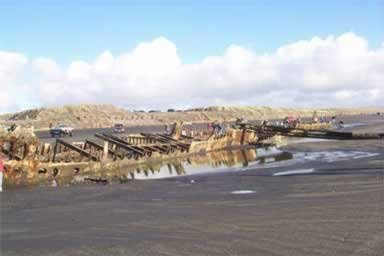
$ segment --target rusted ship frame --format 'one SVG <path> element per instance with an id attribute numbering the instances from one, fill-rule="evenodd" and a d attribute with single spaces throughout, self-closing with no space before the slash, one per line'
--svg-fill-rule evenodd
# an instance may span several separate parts
<path id="1" fill-rule="evenodd" d="M 62 139 L 57 139 L 54 145 L 48 144 L 41 144 L 36 138 L 28 139 L 21 137 L 10 136 L 0 137 L 0 150 L 7 155 L 5 178 L 5 183 L 9 182 L 16 185 L 30 179 L 37 183 L 42 180 L 58 176 L 71 176 L 81 173 L 90 173 L 97 174 L 106 170 L 123 170 L 128 166 L 138 165 L 147 162 L 152 162 L 205 152 L 209 152 L 232 148 L 239 148 L 260 143 L 276 135 L 288 136 L 346 140 L 355 139 L 384 139 L 384 134 L 355 134 L 348 132 L 340 132 L 325 130 L 311 130 L 299 128 L 289 128 L 278 126 L 257 125 L 248 123 L 242 123 L 224 133 L 213 134 L 208 137 L 190 137 L 181 135 L 180 129 L 175 128 L 171 135 L 165 134 L 155 134 L 143 133 L 136 135 L 117 136 L 112 134 L 95 134 L 94 138 L 79 142 L 70 143 Z"/>
<path id="2" fill-rule="evenodd" d="M 243 129 L 252 130 L 258 135 L 259 139 L 272 137 L 278 135 L 289 137 L 317 138 L 323 139 L 342 140 L 357 140 L 384 139 L 384 133 L 358 133 L 337 131 L 322 129 L 308 129 L 312 127 L 308 123 L 305 128 L 301 126 L 290 127 L 278 126 L 257 125 L 248 123 L 239 125 L 239 128 Z"/>
<path id="3" fill-rule="evenodd" d="M 63 139 L 56 139 L 54 144 L 42 144 L 35 138 L 28 138 L 9 135 L 0 138 L 0 150 L 7 156 L 5 176 L 5 184 L 10 183 L 15 185 L 30 180 L 37 181 L 63 175 L 68 176 L 84 172 L 97 174 L 106 170 L 124 169 L 128 166 L 132 166 L 148 162 L 152 162 L 205 152 L 245 146 L 257 142 L 257 137 L 253 131 L 245 129 L 229 129 L 223 133 L 217 133 L 207 137 L 190 137 L 181 135 L 181 126 L 173 131 L 171 135 L 142 133 L 137 135 L 117 136 L 112 134 L 102 133 L 95 134 L 93 138 L 78 142 L 70 143 Z"/>

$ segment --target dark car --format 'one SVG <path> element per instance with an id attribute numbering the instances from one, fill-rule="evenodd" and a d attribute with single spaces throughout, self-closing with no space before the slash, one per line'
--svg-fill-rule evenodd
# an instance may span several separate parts
<path id="1" fill-rule="evenodd" d="M 123 124 L 115 124 L 113 128 L 113 132 L 117 133 L 121 133 L 125 132 L 125 129 Z"/>
<path id="2" fill-rule="evenodd" d="M 58 125 L 58 126 L 51 128 L 50 131 L 51 137 L 57 137 L 68 136 L 72 137 L 73 133 L 73 128 L 67 125 Z"/>

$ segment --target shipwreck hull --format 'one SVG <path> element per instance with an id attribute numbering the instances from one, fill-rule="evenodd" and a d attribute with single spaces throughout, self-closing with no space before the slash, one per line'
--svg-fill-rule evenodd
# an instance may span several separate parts
<path id="1" fill-rule="evenodd" d="M 171 158 L 158 157 L 145 161 L 141 161 L 131 162 L 127 160 L 106 163 L 96 162 L 71 163 L 41 164 L 38 171 L 30 173 L 19 172 L 17 176 L 7 178 L 6 189 L 33 185 L 52 186 L 64 186 L 76 184 L 93 183 L 124 183 L 133 180 L 137 180 L 159 178 L 167 178 L 195 174 L 190 170 L 195 170 L 202 166 L 206 169 L 219 168 L 223 167 L 248 166 L 248 163 L 256 161 L 261 163 L 275 161 L 281 161 L 291 159 L 293 155 L 282 152 L 271 150 L 266 154 L 269 150 L 264 148 L 260 149 L 253 147 L 249 147 L 235 150 L 223 150 L 213 151 L 202 154 L 184 154 Z"/>
<path id="2" fill-rule="evenodd" d="M 208 140 L 198 140 L 192 141 L 190 147 L 189 152 L 193 153 L 208 152 L 219 150 L 236 148 L 251 144 L 252 143 L 257 141 L 257 137 L 255 132 L 250 130 L 230 129 L 225 134 L 213 135 L 208 138 Z"/>
<path id="3" fill-rule="evenodd" d="M 296 124 L 294 128 L 298 129 L 309 130 L 315 130 L 330 129 L 332 126 L 333 125 L 329 122 L 324 122 L 322 123 L 300 123 Z"/>
<path id="4" fill-rule="evenodd" d="M 243 129 L 228 129 L 224 134 L 214 134 L 206 139 L 185 137 L 176 140 L 164 135 L 145 134 L 120 137 L 105 134 L 96 136 L 102 143 L 93 142 L 87 140 L 83 142 L 68 143 L 59 138 L 54 145 L 46 144 L 38 144 L 35 139 L 32 143 L 27 143 L 25 138 L 14 138 L 10 140 L 2 137 L 1 144 L 1 150 L 10 158 L 5 163 L 4 182 L 5 188 L 42 184 L 49 185 L 55 185 L 59 180 L 67 184 L 75 181 L 74 179 L 79 176 L 93 180 L 97 177 L 113 177 L 117 179 L 127 179 L 127 170 L 134 170 L 145 165 L 167 160 L 180 158 L 192 155 L 201 154 L 222 150 L 246 147 L 258 140 L 254 131 Z"/>

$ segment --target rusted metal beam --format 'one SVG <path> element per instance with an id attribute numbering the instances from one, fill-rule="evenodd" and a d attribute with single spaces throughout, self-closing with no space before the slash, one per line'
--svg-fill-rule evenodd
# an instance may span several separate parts
<path id="1" fill-rule="evenodd" d="M 136 154 L 136 155 L 143 156 L 145 155 L 145 151 L 143 150 L 128 144 L 129 143 L 124 143 L 116 140 L 105 134 L 100 134 L 96 133 L 95 136 L 96 137 L 109 142 L 114 145 L 128 151 L 130 151 Z"/>
<path id="2" fill-rule="evenodd" d="M 60 144 L 68 148 L 77 152 L 81 155 L 87 157 L 92 160 L 95 161 L 99 160 L 98 157 L 97 157 L 82 149 L 81 148 L 71 144 L 63 140 L 59 139 L 56 140 L 56 145 L 59 144 Z"/>
<path id="3" fill-rule="evenodd" d="M 165 145 L 153 145 L 155 146 L 151 146 L 158 149 L 159 152 L 160 150 L 160 152 L 165 154 L 169 154 L 171 150 L 171 148 Z"/>
<path id="4" fill-rule="evenodd" d="M 145 148 L 147 150 L 154 152 L 158 152 L 168 154 L 170 151 L 168 147 L 164 145 L 165 146 L 159 145 L 146 145 L 142 147 Z"/>
<path id="5" fill-rule="evenodd" d="M 189 149 L 190 145 L 190 143 L 183 142 L 179 140 L 176 140 L 170 136 L 165 134 L 157 134 L 157 136 L 158 136 L 166 140 L 167 140 L 168 144 L 170 142 L 172 142 L 184 148 L 185 149 Z"/>
<path id="6" fill-rule="evenodd" d="M 152 139 L 159 142 L 168 144 L 172 147 L 178 148 L 184 150 L 188 150 L 190 145 L 187 144 L 174 139 L 171 137 L 166 136 L 161 134 L 154 134 L 142 133 L 142 135 Z"/>
<path id="7" fill-rule="evenodd" d="M 116 136 L 111 134 L 107 134 L 103 133 L 103 135 L 108 137 L 116 141 L 125 145 L 133 150 L 133 151 L 140 152 L 143 154 L 150 152 L 141 146 L 131 144 L 124 140 Z"/>
<path id="8" fill-rule="evenodd" d="M 103 146 L 93 141 L 86 139 L 85 142 L 86 145 L 89 145 L 99 150 L 103 150 L 104 148 Z M 109 154 L 113 155 L 116 153 L 113 150 L 109 149 L 108 152 Z"/>

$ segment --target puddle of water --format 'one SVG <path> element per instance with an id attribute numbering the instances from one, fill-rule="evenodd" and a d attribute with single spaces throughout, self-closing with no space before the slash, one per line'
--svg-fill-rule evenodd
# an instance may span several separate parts
<path id="1" fill-rule="evenodd" d="M 312 138 L 301 138 L 289 137 L 284 138 L 286 139 L 289 145 L 301 143 L 307 143 L 318 142 L 331 141 L 335 141 L 333 140 L 328 139 Z"/>
<path id="2" fill-rule="evenodd" d="M 273 176 L 285 176 L 294 175 L 307 174 L 315 172 L 313 168 L 310 169 L 302 169 L 286 171 L 274 173 Z"/>
<path id="3" fill-rule="evenodd" d="M 36 180 L 26 179 L 25 183 L 13 184 L 14 187 L 30 185 L 55 186 L 62 186 L 81 183 L 94 182 L 101 184 L 125 182 L 132 180 L 143 180 L 160 179 L 201 174 L 210 174 L 224 172 L 239 172 L 254 169 L 262 169 L 280 167 L 288 167 L 297 164 L 301 164 L 313 161 L 331 163 L 341 161 L 371 157 L 379 155 L 378 153 L 355 151 L 333 151 L 311 152 L 301 152 L 293 153 L 282 151 L 275 147 L 269 147 L 267 148 L 254 148 L 245 150 L 219 151 L 209 153 L 202 155 L 198 155 L 161 162 L 156 162 L 141 164 L 134 167 L 125 166 L 115 170 L 107 170 L 95 173 L 91 171 L 87 172 L 77 173 L 73 175 L 62 175 L 52 178 Z M 276 176 L 303 174 L 314 171 L 311 169 L 302 169 L 283 172 L 272 174 Z M 191 177 L 189 181 L 181 186 L 190 186 L 195 182 Z"/>
<path id="4" fill-rule="evenodd" d="M 365 152 L 361 152 L 362 154 L 352 157 L 355 159 L 358 159 L 367 157 L 371 157 L 379 155 L 379 153 L 373 153 Z"/>
<path id="5" fill-rule="evenodd" d="M 138 180 L 155 179 L 160 179 L 201 174 L 228 172 L 237 172 L 252 169 L 260 169 L 287 166 L 313 161 L 317 161 L 329 163 L 354 159 L 365 158 L 378 155 L 378 153 L 355 151 L 333 151 L 311 152 L 299 152 L 293 154 L 289 152 L 282 151 L 275 147 L 264 148 L 232 151 L 221 151 L 209 153 L 201 156 L 194 156 L 184 159 L 172 161 L 167 163 L 163 163 L 156 167 L 150 166 L 143 169 L 138 169 L 130 173 L 129 178 Z M 273 174 L 275 176 L 292 175 L 305 174 L 314 172 L 314 169 L 301 169 L 282 172 Z"/>
<path id="6" fill-rule="evenodd" d="M 362 123 L 347 123 L 349 124 L 345 124 L 344 123 L 343 128 L 349 128 L 361 126 L 366 124 Z"/>
<path id="7" fill-rule="evenodd" d="M 355 151 L 323 151 L 319 152 L 301 152 L 293 153 L 292 158 L 288 160 L 281 162 L 273 162 L 268 164 L 262 165 L 257 164 L 255 165 L 251 165 L 246 169 L 257 168 L 274 168 L 294 165 L 297 164 L 301 164 L 306 162 L 315 161 L 328 163 L 332 163 L 336 162 L 349 160 L 354 159 L 359 159 L 371 157 L 376 156 L 381 154 L 377 153 L 367 152 Z"/>
<path id="8" fill-rule="evenodd" d="M 235 190 L 237 191 L 232 191 L 231 194 L 239 195 L 244 194 L 252 194 L 257 192 L 253 190 Z"/>
<path id="9" fill-rule="evenodd" d="M 377 153 L 366 152 L 356 151 L 325 151 L 321 152 L 299 153 L 293 157 L 298 158 L 302 156 L 304 160 L 321 161 L 329 163 L 331 163 L 339 161 L 343 161 L 351 159 L 365 158 L 375 156 L 379 154 Z"/>
<path id="10" fill-rule="evenodd" d="M 292 153 L 280 151 L 275 147 L 268 147 L 266 148 L 252 148 L 244 150 L 222 151 L 217 151 L 204 154 L 164 161 L 160 161 L 143 163 L 139 163 L 136 165 L 121 166 L 112 170 L 108 169 L 95 172 L 92 170 L 85 170 L 79 173 L 74 173 L 70 170 L 55 177 L 47 176 L 37 176 L 30 178 L 26 176 L 19 179 L 15 183 L 9 182 L 5 184 L 7 189 L 28 186 L 52 186 L 57 187 L 76 184 L 91 183 L 101 184 L 105 185 L 109 183 L 123 183 L 134 180 L 160 179 L 208 173 L 230 172 L 243 171 L 250 165 L 265 165 L 288 160 L 293 158 Z M 191 178 L 187 185 L 192 185 L 195 181 Z"/>
<path id="11" fill-rule="evenodd" d="M 149 165 L 129 172 L 128 178 L 137 180 L 158 179 L 170 178 L 174 177 L 200 174 L 224 172 L 231 171 L 244 171 L 247 166 L 257 164 L 262 165 L 292 159 L 293 155 L 288 152 L 279 151 L 276 147 L 270 147 L 268 148 L 264 148 L 229 151 L 221 151 L 213 152 L 202 155 L 194 156 L 183 159 L 177 159 L 172 161 L 159 164 L 157 166 Z"/>

